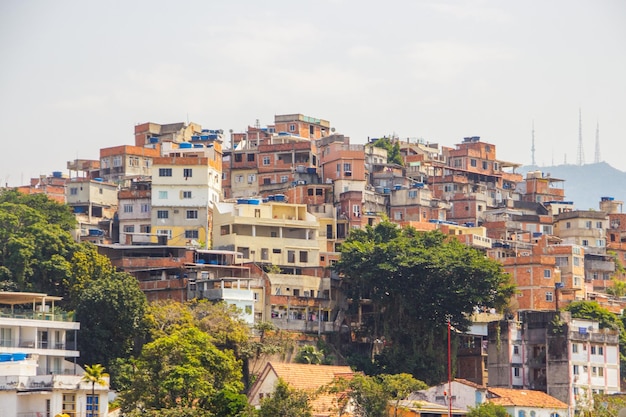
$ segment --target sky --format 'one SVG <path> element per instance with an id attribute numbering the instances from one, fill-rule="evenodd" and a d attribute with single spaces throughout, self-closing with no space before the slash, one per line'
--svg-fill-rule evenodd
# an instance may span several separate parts
<path id="1" fill-rule="evenodd" d="M 503 1 L 499 0 L 416 0 L 376 2 L 365 0 L 269 1 L 142 0 L 124 1 L 40 0 L 4 0 L 0 1 L 0 184 L 14 186 L 28 183 L 30 178 L 60 170 L 67 173 L 66 162 L 77 158 L 98 159 L 100 148 L 134 143 L 134 125 L 150 121 L 161 124 L 192 121 L 208 129 L 243 131 L 258 120 L 262 126 L 272 124 L 275 114 L 301 114 L 330 121 L 336 131 L 350 137 L 352 143 L 365 143 L 367 138 L 394 135 L 452 147 L 470 135 L 496 146 L 498 159 L 530 165 L 534 124 L 535 162 L 540 166 L 578 163 L 580 110 L 584 161 L 592 164 L 596 157 L 596 129 L 599 125 L 600 159 L 626 172 L 626 3 L 622 0 Z"/>

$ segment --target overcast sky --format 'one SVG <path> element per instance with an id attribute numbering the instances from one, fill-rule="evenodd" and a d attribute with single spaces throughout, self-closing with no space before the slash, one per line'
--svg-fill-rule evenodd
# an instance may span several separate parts
<path id="1" fill-rule="evenodd" d="M 535 128 L 535 159 L 538 166 L 577 162 L 580 110 L 586 163 L 595 161 L 596 124 L 600 122 L 600 158 L 621 170 L 626 170 L 626 1 L 620 0 L 490 1 L 345 1 L 341 0 L 291 1 L 83 1 L 75 0 L 43 1 L 1 0 L 0 5 L 0 122 L 2 146 L 0 153 L 0 184 L 19 185 L 41 174 L 66 170 L 66 161 L 78 158 L 99 159 L 99 148 L 134 143 L 133 125 L 149 121 L 161 124 L 193 120 L 206 128 L 242 131 L 258 119 L 261 125 L 271 124 L 275 114 L 299 113 L 327 120 L 354 143 L 364 143 L 367 138 L 392 134 L 453 146 L 467 136 L 478 136 L 497 147 L 498 159 L 530 165 L 533 121 Z"/>

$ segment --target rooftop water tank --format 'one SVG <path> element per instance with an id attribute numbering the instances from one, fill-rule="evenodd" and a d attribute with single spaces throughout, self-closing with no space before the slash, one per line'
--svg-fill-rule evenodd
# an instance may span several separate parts
<path id="1" fill-rule="evenodd" d="M 192 148 L 192 144 L 188 142 L 182 142 L 184 143 L 180 143 L 179 148 L 182 149 L 187 149 Z"/>

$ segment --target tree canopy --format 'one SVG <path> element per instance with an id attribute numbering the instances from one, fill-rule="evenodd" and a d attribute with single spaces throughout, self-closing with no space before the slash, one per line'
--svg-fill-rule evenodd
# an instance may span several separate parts
<path id="1" fill-rule="evenodd" d="M 503 406 L 487 402 L 479 405 L 475 407 L 470 407 L 468 412 L 467 417 L 510 417 L 506 410 Z"/>
<path id="2" fill-rule="evenodd" d="M 404 161 L 400 152 L 399 144 L 397 141 L 393 142 L 387 137 L 383 137 L 376 140 L 373 144 L 374 147 L 382 148 L 387 150 L 387 159 L 388 163 L 394 163 L 400 165 L 404 165 Z"/>
<path id="3" fill-rule="evenodd" d="M 401 228 L 387 220 L 374 227 L 353 230 L 341 248 L 341 258 L 335 269 L 342 274 L 346 295 L 351 301 L 352 314 L 361 307 L 361 324 L 359 336 L 371 341 L 377 339 L 386 341 L 382 350 L 374 362 L 380 373 L 409 373 L 429 383 L 437 383 L 446 379 L 446 337 L 447 319 L 458 330 L 466 330 L 470 322 L 468 318 L 476 306 L 504 308 L 514 291 L 514 287 L 498 262 L 487 258 L 484 254 L 437 231 L 420 233 L 413 228 Z"/>
<path id="4" fill-rule="evenodd" d="M 137 337 L 141 335 L 141 326 L 146 307 L 146 299 L 135 278 L 125 273 L 112 273 L 108 278 L 90 281 L 81 293 L 76 308 L 76 316 L 81 325 L 81 331 L 78 343 L 82 363 L 101 363 L 108 369 L 113 358 L 128 358 L 133 354 L 134 344 Z"/>
<path id="5" fill-rule="evenodd" d="M 218 393 L 223 390 L 233 393 L 238 393 L 243 389 L 241 367 L 231 351 L 221 351 L 212 343 L 209 335 L 194 327 L 190 327 L 183 329 L 175 330 L 172 334 L 163 336 L 145 345 L 135 365 L 132 385 L 121 393 L 123 409 L 129 411 L 136 408 L 142 408 L 150 410 L 184 407 L 195 407 L 210 410 L 211 405 Z"/>
<path id="6" fill-rule="evenodd" d="M 292 388 L 280 378 L 272 395 L 261 400 L 261 404 L 258 413 L 258 417 L 312 417 L 312 412 L 309 402 L 309 396 L 306 392 Z"/>

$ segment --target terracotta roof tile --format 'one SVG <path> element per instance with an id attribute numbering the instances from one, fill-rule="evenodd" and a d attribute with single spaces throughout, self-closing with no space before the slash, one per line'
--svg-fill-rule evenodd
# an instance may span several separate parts
<path id="1" fill-rule="evenodd" d="M 488 392 L 494 395 L 489 398 L 489 401 L 495 404 L 506 406 L 518 406 L 544 408 L 568 408 L 567 404 L 541 391 L 515 389 L 499 388 L 489 388 Z"/>
<path id="2" fill-rule="evenodd" d="M 293 388 L 305 390 L 317 389 L 332 382 L 337 377 L 348 377 L 354 374 L 349 366 L 310 365 L 306 364 L 280 363 L 274 362 L 270 362 L 270 366 L 274 369 L 275 373 Z"/>

